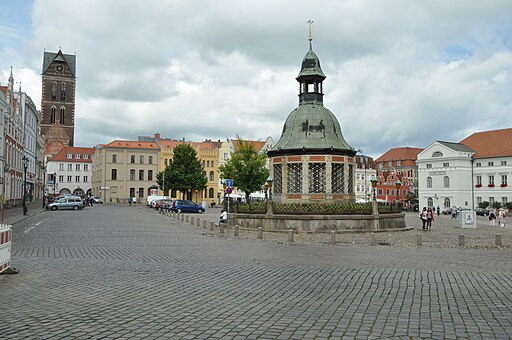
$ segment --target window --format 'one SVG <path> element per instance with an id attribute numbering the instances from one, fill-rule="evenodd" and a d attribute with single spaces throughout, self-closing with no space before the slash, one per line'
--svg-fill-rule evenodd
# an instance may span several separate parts
<path id="1" fill-rule="evenodd" d="M 401 166 L 402 164 L 401 165 L 401 160 L 398 160 L 396 163 L 397 166 Z"/>
<path id="2" fill-rule="evenodd" d="M 75 176 L 75 182 L 79 183 L 80 181 L 80 176 Z"/>
<path id="3" fill-rule="evenodd" d="M 388 162 L 388 167 L 392 167 L 393 162 L 391 161 Z"/>
<path id="4" fill-rule="evenodd" d="M 88 154 L 84 154 L 83 157 L 83 159 L 88 159 L 89 157 L 89 155 Z"/>
<path id="5" fill-rule="evenodd" d="M 228 153 L 224 153 L 223 159 L 224 157 L 224 159 L 228 159 Z"/>
<path id="6" fill-rule="evenodd" d="M 136 170 L 132 169 L 130 171 L 130 181 L 134 181 L 135 179 L 135 171 Z"/>
<path id="7" fill-rule="evenodd" d="M 360 187 L 358 184 L 356 187 L 356 191 L 359 192 L 360 191 Z"/>
<path id="8" fill-rule="evenodd" d="M 145 197 L 144 196 L 144 188 L 139 188 L 138 193 L 139 198 Z"/>
<path id="9" fill-rule="evenodd" d="M 53 81 L 55 82 L 52 82 L 51 93 L 51 100 L 54 101 L 56 100 L 57 83 L 57 82 Z"/>
<path id="10" fill-rule="evenodd" d="M 64 176 L 63 175 L 59 175 L 59 182 L 63 182 L 64 180 Z"/>
<path id="11" fill-rule="evenodd" d="M 507 197 L 501 197 L 502 203 L 503 204 L 507 204 L 508 202 L 508 201 Z"/>
<path id="12" fill-rule="evenodd" d="M 129 189 L 130 195 L 130 197 L 135 197 L 135 188 L 131 188 Z"/>
<path id="13" fill-rule="evenodd" d="M 51 124 L 55 124 L 56 120 L 56 107 L 54 106 L 53 105 L 51 109 L 50 122 Z"/>
<path id="14" fill-rule="evenodd" d="M 206 171 L 202 171 L 202 174 L 203 178 L 207 178 Z"/>
<path id="15" fill-rule="evenodd" d="M 81 165 L 80 164 L 76 164 L 75 166 L 75 170 L 78 171 L 82 170 L 81 169 Z"/>
<path id="16" fill-rule="evenodd" d="M 432 188 L 432 179 L 431 177 L 427 177 L 427 188 Z"/>
<path id="17" fill-rule="evenodd" d="M 80 154 L 76 153 L 78 154 L 75 154 L 75 158 L 78 159 L 82 158 L 81 157 Z"/>
<path id="18" fill-rule="evenodd" d="M 360 174 L 356 174 L 356 180 L 359 180 L 360 178 Z"/>
<path id="19" fill-rule="evenodd" d="M 144 180 L 144 170 L 139 170 L 139 180 L 142 181 Z"/>
<path id="20" fill-rule="evenodd" d="M 148 181 L 154 180 L 153 179 L 153 170 L 148 170 Z"/>
<path id="21" fill-rule="evenodd" d="M 429 207 L 433 207 L 433 199 L 429 197 L 427 201 L 427 206 Z"/>
<path id="22" fill-rule="evenodd" d="M 167 166 L 168 164 L 168 159 L 164 159 L 164 165 Z"/>
<path id="23" fill-rule="evenodd" d="M 73 176 L 69 175 L 67 177 L 67 182 L 72 182 L 72 177 Z"/>
<path id="24" fill-rule="evenodd" d="M 112 156 L 112 163 L 117 163 L 117 156 L 118 155 L 114 154 Z"/>
<path id="25" fill-rule="evenodd" d="M 488 162 L 488 166 L 491 166 L 489 167 L 494 166 L 494 163 L 492 162 Z"/>
<path id="26" fill-rule="evenodd" d="M 489 200 L 488 200 L 491 205 L 493 204 L 495 200 L 494 201 L 494 197 L 489 197 Z"/>
<path id="27" fill-rule="evenodd" d="M 481 167 L 481 163 L 479 162 L 478 162 L 474 165 L 477 167 Z"/>
<path id="28" fill-rule="evenodd" d="M 443 167 L 449 167 L 449 163 L 443 163 Z"/>
<path id="29" fill-rule="evenodd" d="M 450 186 L 450 180 L 448 176 L 444 176 L 443 180 L 443 184 L 444 188 L 449 188 Z"/>
<path id="30" fill-rule="evenodd" d="M 153 164 L 153 156 L 148 156 L 148 162 L 149 164 Z"/>
<path id="31" fill-rule="evenodd" d="M 207 167 L 210 167 L 210 162 L 211 161 L 207 160 Z"/>
<path id="32" fill-rule="evenodd" d="M 66 84 L 67 83 L 63 82 L 61 84 L 61 101 L 65 101 L 66 99 Z"/>
<path id="33" fill-rule="evenodd" d="M 489 181 L 489 185 L 494 186 L 494 175 L 489 175 L 488 177 Z"/>
<path id="34" fill-rule="evenodd" d="M 67 154 L 67 159 L 72 159 L 72 154 L 70 153 Z"/>
<path id="35" fill-rule="evenodd" d="M 205 167 L 205 160 L 202 160 L 202 167 Z"/>
<path id="36" fill-rule="evenodd" d="M 426 164 L 426 168 L 432 168 L 432 164 Z"/>
<path id="37" fill-rule="evenodd" d="M 507 175 L 501 175 L 501 183 L 502 181 L 501 185 L 503 186 L 507 186 L 508 184 L 508 180 Z"/>
<path id="38" fill-rule="evenodd" d="M 477 185 L 481 186 L 482 184 L 482 176 L 478 175 L 476 177 L 476 185 Z"/>
<path id="39" fill-rule="evenodd" d="M 214 181 L 214 172 L 212 171 L 210 171 L 209 175 L 209 179 L 210 181 Z"/>
<path id="40" fill-rule="evenodd" d="M 86 183 L 88 182 L 88 176 L 83 176 L 83 182 Z"/>
<path id="41" fill-rule="evenodd" d="M 445 198 L 444 203 L 444 207 L 447 208 L 451 207 L 451 202 L 449 198 Z"/>
<path id="42" fill-rule="evenodd" d="M 214 198 L 214 190 L 215 189 L 211 188 L 209 190 L 209 198 Z"/>
<path id="43" fill-rule="evenodd" d="M 130 163 L 134 164 L 135 162 L 135 155 L 131 155 L 130 162 Z"/>
<path id="44" fill-rule="evenodd" d="M 59 169 L 60 171 L 64 171 L 64 164 L 62 163 L 59 164 Z"/>
<path id="45" fill-rule="evenodd" d="M 481 204 L 483 202 L 482 197 L 476 197 L 477 199 L 477 204 Z"/>
<path id="46" fill-rule="evenodd" d="M 432 156 L 433 157 L 442 157 L 443 155 L 441 152 L 437 151 L 433 153 Z"/>
<path id="47" fill-rule="evenodd" d="M 144 156 L 142 155 L 140 155 L 140 164 L 144 164 Z"/>
<path id="48" fill-rule="evenodd" d="M 112 169 L 111 172 L 111 180 L 117 180 L 117 169 Z"/>
<path id="49" fill-rule="evenodd" d="M 88 164 L 84 164 L 84 168 L 83 169 L 84 171 L 88 171 Z"/>
<path id="50" fill-rule="evenodd" d="M 507 161 L 501 161 L 501 165 L 504 166 L 508 165 L 507 164 Z"/>
<path id="51" fill-rule="evenodd" d="M 65 123 L 65 107 L 62 106 L 60 109 L 60 119 L 59 121 L 61 125 L 64 125 Z"/>
<path id="52" fill-rule="evenodd" d="M 383 195 L 383 189 L 378 189 L 378 195 L 381 196 Z"/>
<path id="53" fill-rule="evenodd" d="M 72 165 L 74 164 L 69 163 L 71 164 L 68 164 L 67 170 L 70 171 L 72 171 Z"/>
<path id="54" fill-rule="evenodd" d="M 390 194 L 390 190 L 388 189 L 386 189 L 386 195 L 389 196 Z"/>
<path id="55" fill-rule="evenodd" d="M 211 163 L 211 167 L 214 167 L 214 161 L 212 159 Z"/>

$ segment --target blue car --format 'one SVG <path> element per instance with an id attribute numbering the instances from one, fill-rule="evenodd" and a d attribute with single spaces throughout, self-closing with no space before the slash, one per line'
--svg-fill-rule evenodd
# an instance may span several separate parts
<path id="1" fill-rule="evenodd" d="M 201 206 L 191 201 L 187 200 L 177 200 L 172 203 L 171 211 L 179 213 L 185 212 L 196 213 L 201 213 L 205 212 L 205 209 Z"/>

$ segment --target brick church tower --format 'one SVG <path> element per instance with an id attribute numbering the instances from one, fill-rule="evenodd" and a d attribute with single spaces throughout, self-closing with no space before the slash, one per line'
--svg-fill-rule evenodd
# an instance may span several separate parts
<path id="1" fill-rule="evenodd" d="M 76 64 L 76 56 L 65 54 L 60 50 L 56 53 L 48 52 L 44 51 L 42 73 L 42 100 L 41 104 L 42 116 L 42 131 L 46 138 L 45 151 L 45 157 L 48 158 L 56 154 L 66 146 L 73 146 L 74 140 L 75 108 Z"/>

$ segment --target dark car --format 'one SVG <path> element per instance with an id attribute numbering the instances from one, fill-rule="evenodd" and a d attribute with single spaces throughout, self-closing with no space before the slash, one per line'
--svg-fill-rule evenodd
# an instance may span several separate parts
<path id="1" fill-rule="evenodd" d="M 156 200 L 155 202 L 155 206 L 154 206 L 157 210 L 160 209 L 168 209 L 172 203 L 172 200 L 166 199 L 162 199 L 160 200 Z"/>
<path id="2" fill-rule="evenodd" d="M 490 212 L 488 209 L 484 208 L 475 208 L 476 215 L 484 216 L 488 216 Z"/>
<path id="3" fill-rule="evenodd" d="M 176 200 L 175 202 L 174 200 L 172 207 L 171 206 L 171 211 L 179 213 L 184 212 L 198 213 L 202 213 L 206 210 L 201 206 L 191 201 L 187 200 Z"/>

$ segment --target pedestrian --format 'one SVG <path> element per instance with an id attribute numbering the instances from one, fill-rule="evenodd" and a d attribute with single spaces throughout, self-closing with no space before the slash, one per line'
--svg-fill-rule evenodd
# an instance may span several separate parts
<path id="1" fill-rule="evenodd" d="M 440 216 L 440 206 L 438 206 L 437 209 L 437 216 Z"/>
<path id="2" fill-rule="evenodd" d="M 501 208 L 499 209 L 498 218 L 498 226 L 505 227 L 505 220 L 506 216 L 505 212 L 503 208 Z"/>
<path id="3" fill-rule="evenodd" d="M 92 196 L 89 196 L 89 200 L 88 198 L 90 206 L 92 207 L 93 205 L 94 200 Z"/>
<path id="4" fill-rule="evenodd" d="M 451 210 L 451 217 L 452 219 L 456 219 L 457 217 L 457 209 L 454 205 Z"/>
<path id="5" fill-rule="evenodd" d="M 427 229 L 431 231 L 432 223 L 434 220 L 434 214 L 433 210 L 429 207 L 427 210 Z"/>
<path id="6" fill-rule="evenodd" d="M 496 226 L 496 215 L 494 210 L 490 210 L 489 215 L 490 226 Z"/>
<path id="7" fill-rule="evenodd" d="M 427 214 L 427 208 L 425 207 L 423 207 L 422 213 L 421 211 L 419 215 L 421 222 L 422 220 L 422 230 L 426 231 Z"/>
<path id="8" fill-rule="evenodd" d="M 132 205 L 132 198 L 130 195 L 129 202 L 130 208 Z"/>
<path id="9" fill-rule="evenodd" d="M 219 225 L 222 224 L 226 223 L 228 219 L 228 214 L 226 210 L 222 209 L 221 212 L 220 218 Z"/>

